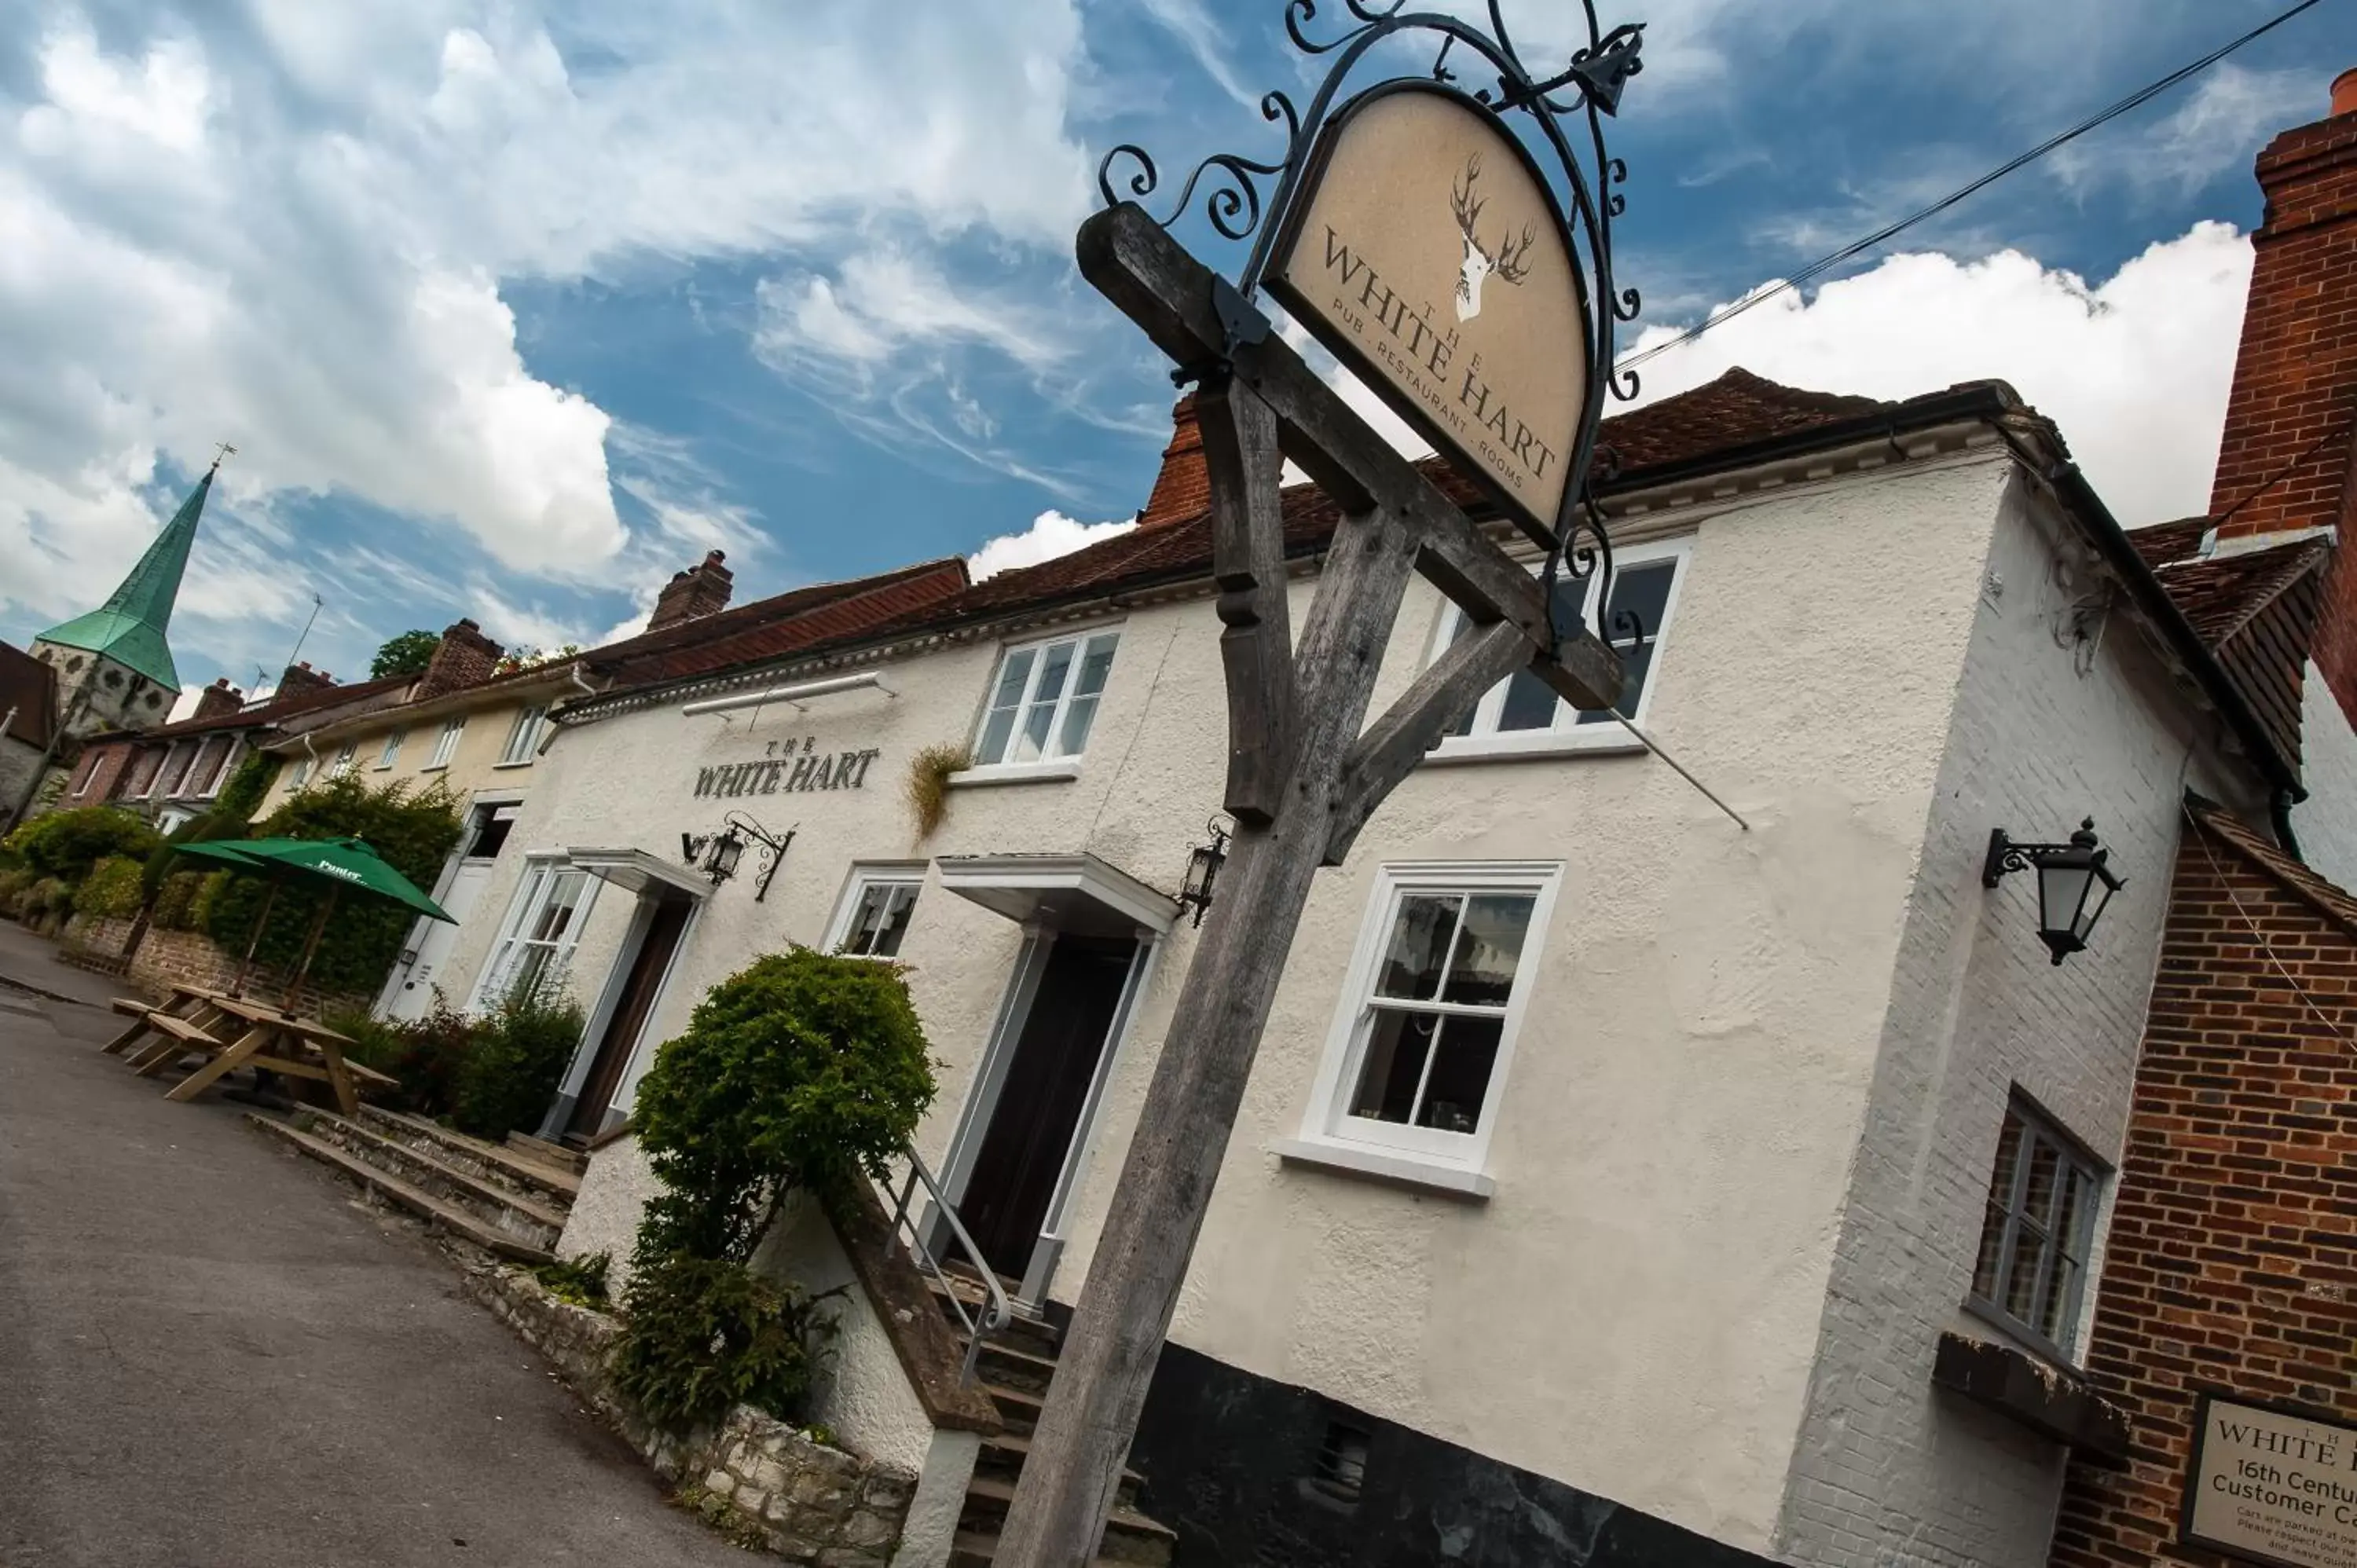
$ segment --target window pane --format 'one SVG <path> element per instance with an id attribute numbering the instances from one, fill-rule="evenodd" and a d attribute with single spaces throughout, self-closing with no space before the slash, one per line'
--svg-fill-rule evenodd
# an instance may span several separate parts
<path id="1" fill-rule="evenodd" d="M 864 888 L 842 949 L 854 954 L 888 957 L 898 953 L 919 889 L 911 884 L 877 883 Z"/>
<path id="2" fill-rule="evenodd" d="M 1547 729 L 1554 724 L 1559 699 L 1553 690 L 1526 670 L 1516 672 L 1508 682 L 1506 697 L 1501 709 L 1497 727 L 1500 733 Z"/>
<path id="3" fill-rule="evenodd" d="M 992 765 L 1006 760 L 1007 746 L 1020 705 L 1022 694 L 1037 656 L 1036 650 L 1026 650 L 1007 655 L 1003 660 L 977 743 L 974 760 L 979 765 Z"/>
<path id="4" fill-rule="evenodd" d="M 1462 899 L 1460 896 L 1409 895 L 1401 899 L 1387 950 L 1378 973 L 1377 993 L 1383 996 L 1427 1001 L 1435 996 Z"/>
<path id="5" fill-rule="evenodd" d="M 1071 641 L 1050 645 L 1045 651 L 1037 687 L 1026 710 L 1011 761 L 1025 762 L 1039 759 L 1048 754 L 1048 745 L 1059 699 L 1062 696 L 1078 646 Z"/>
<path id="6" fill-rule="evenodd" d="M 2044 1231 L 2051 1233 L 2061 1174 L 2059 1151 L 2051 1142 L 2044 1138 L 2036 1138 L 2032 1142 L 2020 1212 Z"/>
<path id="7" fill-rule="evenodd" d="M 1986 1208 L 1984 1230 L 1975 1262 L 1971 1290 L 1974 1295 L 1985 1301 L 1997 1300 L 2007 1212 L 1999 1203 L 1993 1201 Z"/>
<path id="8" fill-rule="evenodd" d="M 1434 1015 L 1382 1009 L 1372 1015 L 1366 1051 L 1351 1110 L 1353 1116 L 1403 1124 L 1408 1123 L 1414 1109 L 1416 1090 L 1439 1019 Z"/>
<path id="9" fill-rule="evenodd" d="M 992 700 L 992 707 L 1013 707 L 1018 703 L 1037 655 L 1037 650 L 1025 650 L 1008 655 L 1003 664 L 999 682 Z"/>
<path id="10" fill-rule="evenodd" d="M 1008 738 L 1011 734 L 1017 712 L 1012 707 L 992 711 L 988 715 L 974 761 L 981 765 L 994 764 L 1004 760 Z"/>
<path id="11" fill-rule="evenodd" d="M 1997 1207 L 2009 1209 L 2013 1202 L 2017 1165 L 2024 1131 L 2023 1123 L 2016 1113 L 2008 1110 L 2005 1116 L 1990 1187 L 1990 1202 Z"/>
<path id="12" fill-rule="evenodd" d="M 1486 895 L 1468 899 L 1442 1000 L 1465 1004 L 1504 1006 L 1511 992 L 1535 899 L 1529 895 Z"/>
<path id="13" fill-rule="evenodd" d="M 897 885 L 888 889 L 885 908 L 870 951 L 878 956 L 894 956 L 899 950 L 905 932 L 911 918 L 919 890 L 915 886 Z"/>
<path id="14" fill-rule="evenodd" d="M 2036 1322 L 2035 1303 L 2042 1251 L 2047 1244 L 2035 1229 L 2025 1223 L 2018 1223 L 2009 1260 L 2005 1296 L 2002 1305 L 2007 1314 L 2026 1324 Z"/>
<path id="15" fill-rule="evenodd" d="M 1662 621 L 1676 570 L 1676 562 L 1663 563 L 1623 569 L 1616 577 L 1611 611 L 1604 618 L 1601 634 L 1620 654 L 1625 680 L 1618 711 L 1632 718 L 1638 709 L 1658 647 Z M 1611 722 L 1607 710 L 1583 710 L 1578 724 Z"/>
<path id="16" fill-rule="evenodd" d="M 2095 1182 L 2085 1171 L 2074 1167 L 2070 1173 L 2063 1210 L 2055 1230 L 2055 1240 L 2066 1255 L 2083 1260 L 2088 1236 L 2089 1224 L 2095 1203 Z"/>
<path id="17" fill-rule="evenodd" d="M 513 969 L 499 989 L 502 996 L 528 994 L 537 991 L 553 956 L 549 947 L 529 944 L 519 944 Z"/>
<path id="18" fill-rule="evenodd" d="M 1070 757 L 1083 753 L 1098 703 L 1098 697 L 1091 696 L 1075 696 L 1069 706 L 1052 756 Z"/>
<path id="19" fill-rule="evenodd" d="M 1092 696 L 1103 692 L 1117 646 L 1118 635 L 1107 632 L 1088 639 L 1074 689 L 1074 696 Z"/>
<path id="20" fill-rule="evenodd" d="M 2069 1329 L 2071 1310 L 2076 1295 L 2078 1265 L 2059 1254 L 2053 1261 L 2052 1273 L 2040 1316 L 2033 1326 L 2050 1340 L 2060 1345 Z"/>
<path id="21" fill-rule="evenodd" d="M 1445 1132 L 1469 1135 L 1476 1133 L 1502 1034 L 1503 1021 L 1499 1017 L 1455 1016 L 1446 1018 L 1415 1123 Z"/>

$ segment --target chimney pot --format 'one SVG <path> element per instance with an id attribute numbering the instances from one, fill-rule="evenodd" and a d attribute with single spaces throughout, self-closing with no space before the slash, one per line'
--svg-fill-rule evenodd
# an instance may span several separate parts
<path id="1" fill-rule="evenodd" d="M 2335 117 L 2357 112 L 2357 67 L 2341 72 L 2332 82 L 2330 90 L 2330 114 Z"/>

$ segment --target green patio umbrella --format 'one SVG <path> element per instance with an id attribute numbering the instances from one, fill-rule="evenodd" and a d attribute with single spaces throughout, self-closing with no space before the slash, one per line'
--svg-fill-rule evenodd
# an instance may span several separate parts
<path id="1" fill-rule="evenodd" d="M 279 837 L 240 841 L 209 841 L 180 846 L 180 853 L 221 860 L 239 869 L 264 875 L 273 882 L 239 972 L 237 985 L 241 985 L 279 883 L 295 882 L 326 886 L 328 893 L 313 922 L 294 974 L 286 984 L 285 998 L 289 1004 L 309 968 L 329 916 L 346 891 L 382 898 L 436 919 L 455 923 L 455 919 L 363 840 L 350 837 L 320 840 Z"/>

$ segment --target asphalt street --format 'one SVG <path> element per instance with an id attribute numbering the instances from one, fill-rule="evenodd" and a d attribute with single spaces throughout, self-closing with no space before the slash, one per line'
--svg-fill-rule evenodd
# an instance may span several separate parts
<path id="1" fill-rule="evenodd" d="M 651 1473 L 557 1385 L 529 1349 L 456 1291 L 457 1274 L 422 1238 L 370 1212 L 326 1172 L 264 1143 L 226 1102 L 177 1105 L 98 1048 L 120 1022 L 79 998 L 103 1001 L 109 983 L 52 963 L 46 945 L 0 921 L 0 1568 L 328 1568 L 423 1564 L 737 1565 L 744 1556 L 666 1504 Z"/>

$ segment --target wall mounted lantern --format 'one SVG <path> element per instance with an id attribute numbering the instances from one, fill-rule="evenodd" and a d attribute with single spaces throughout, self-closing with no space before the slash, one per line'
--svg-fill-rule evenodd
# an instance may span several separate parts
<path id="1" fill-rule="evenodd" d="M 2053 965 L 2060 966 L 2067 955 L 2085 950 L 2088 938 L 2112 896 L 2126 883 L 2107 866 L 2108 851 L 2101 848 L 2090 817 L 2065 844 L 2012 843 L 2002 829 L 1992 831 L 1982 879 L 1985 887 L 1995 888 L 2006 873 L 2033 868 L 2039 876 L 2040 935 L 2051 952 Z"/>
<path id="2" fill-rule="evenodd" d="M 1215 879 L 1224 862 L 1233 826 L 1232 821 L 1217 814 L 1207 822 L 1206 827 L 1212 842 L 1192 847 L 1178 901 L 1182 908 L 1192 909 L 1191 926 L 1200 928 L 1204 915 L 1211 904 Z"/>
<path id="3" fill-rule="evenodd" d="M 761 902 L 795 831 L 790 828 L 782 836 L 774 835 L 740 811 L 731 811 L 725 819 L 721 833 L 699 835 L 682 832 L 683 859 L 692 867 L 702 870 L 716 888 L 735 875 L 748 841 L 762 846 L 762 863 L 755 883 L 755 902 Z"/>

